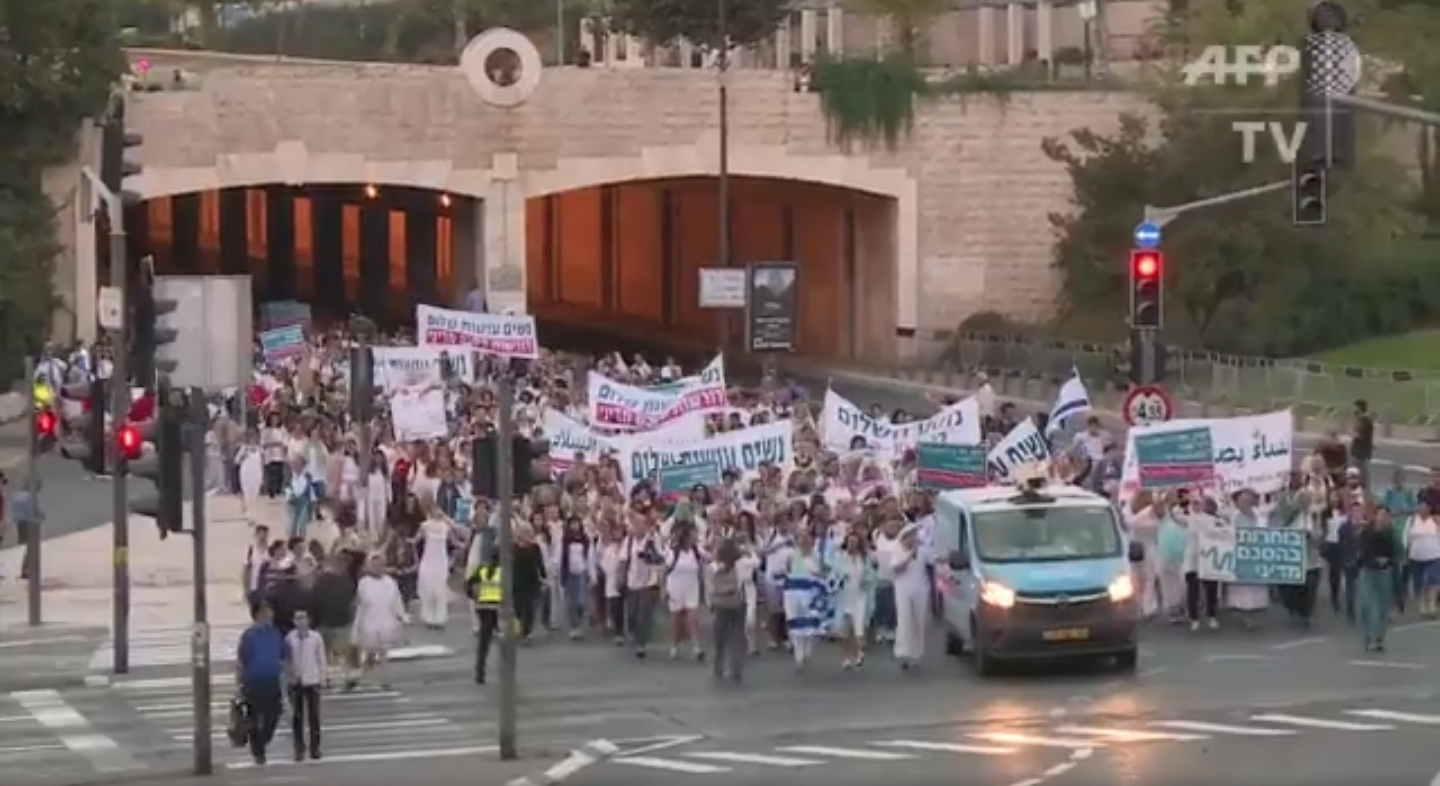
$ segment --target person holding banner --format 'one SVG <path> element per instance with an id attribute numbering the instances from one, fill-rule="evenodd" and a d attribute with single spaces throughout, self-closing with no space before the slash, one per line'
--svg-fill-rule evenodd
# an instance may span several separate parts
<path id="1" fill-rule="evenodd" d="M 1254 630 L 1258 625 L 1269 605 L 1270 589 L 1268 585 L 1260 584 L 1227 584 L 1226 597 L 1228 606 L 1242 614 L 1242 623 L 1247 630 Z M 1253 490 L 1247 488 L 1235 492 L 1232 497 L 1233 509 L 1229 517 L 1229 524 L 1234 527 L 1263 527 L 1268 525 L 1268 520 L 1257 512 L 1258 496 Z"/>
<path id="2" fill-rule="evenodd" d="M 1201 578 L 1199 574 L 1199 558 L 1200 546 L 1206 531 L 1227 526 L 1214 513 L 1215 507 L 1213 501 L 1206 499 L 1199 506 L 1192 502 L 1186 490 L 1182 489 L 1179 504 L 1180 514 L 1178 521 L 1188 534 L 1185 556 L 1186 611 L 1191 631 L 1198 631 L 1202 623 L 1202 612 L 1208 629 L 1214 630 L 1219 628 L 1218 618 L 1220 589 L 1218 581 Z"/>

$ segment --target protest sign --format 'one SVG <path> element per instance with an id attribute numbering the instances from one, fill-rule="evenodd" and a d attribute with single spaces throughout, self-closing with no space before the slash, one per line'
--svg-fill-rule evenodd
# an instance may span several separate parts
<path id="1" fill-rule="evenodd" d="M 972 397 L 959 402 L 924 420 L 901 424 L 893 424 L 889 418 L 872 417 L 859 407 L 832 390 L 827 390 L 821 415 L 822 438 L 827 449 L 844 454 L 860 447 L 874 449 L 895 456 L 924 442 L 939 442 L 965 444 L 979 444 L 980 436 L 978 402 Z"/>
<path id="2" fill-rule="evenodd" d="M 656 387 L 639 387 L 616 381 L 596 372 L 589 372 L 587 383 L 590 422 L 597 427 L 625 430 L 640 430 L 651 429 L 687 414 L 725 411 L 729 407 L 722 356 L 718 356 L 698 374 Z"/>
<path id="3" fill-rule="evenodd" d="M 533 359 L 538 358 L 538 339 L 534 318 L 526 315 L 482 314 L 440 308 L 427 305 L 418 305 L 416 310 L 417 340 L 421 347 L 469 347 L 484 353 L 510 358 Z"/>
<path id="4" fill-rule="evenodd" d="M 262 330 L 270 330 L 296 325 L 307 328 L 312 318 L 312 313 L 309 304 L 294 300 L 279 300 L 265 302 L 260 305 L 260 326 Z"/>
<path id="5" fill-rule="evenodd" d="M 260 334 L 262 353 L 266 362 L 274 362 L 301 355 L 305 352 L 306 342 L 303 327 L 297 324 L 265 331 Z"/>
<path id="6" fill-rule="evenodd" d="M 1019 467 L 1029 464 L 1048 461 L 1050 457 L 1048 442 L 1035 426 L 1033 420 L 1026 418 L 1012 428 L 1009 432 L 988 454 L 987 461 L 990 473 L 994 482 L 1003 483 L 1012 480 L 1012 473 Z"/>
<path id="7" fill-rule="evenodd" d="M 1184 487 L 1208 484 L 1214 478 L 1214 456 L 1210 428 L 1206 426 L 1137 435 L 1134 441 L 1139 470 L 1141 488 L 1161 488 Z"/>
<path id="8" fill-rule="evenodd" d="M 403 387 L 444 384 L 444 367 L 448 364 L 455 379 L 467 383 L 475 382 L 474 350 L 463 347 L 451 348 L 429 347 L 372 347 L 376 384 L 388 392 Z"/>
<path id="9" fill-rule="evenodd" d="M 1214 475 L 1211 488 L 1224 498 L 1241 489 L 1250 489 L 1263 496 L 1284 490 L 1293 466 L 1293 415 L 1288 409 L 1264 414 L 1231 418 L 1178 420 L 1128 430 L 1120 498 L 1127 503 L 1141 487 L 1138 457 L 1134 441 L 1139 435 L 1169 432 L 1203 426 L 1210 428 Z"/>
<path id="10" fill-rule="evenodd" d="M 391 418 L 397 440 L 404 441 L 446 438 L 449 434 L 445 403 L 444 391 L 438 387 L 404 388 L 395 391 L 390 398 Z"/>
<path id="11" fill-rule="evenodd" d="M 917 476 L 921 488 L 930 489 L 972 488 L 987 485 L 986 451 L 982 445 L 970 445 L 921 442 L 917 447 Z"/>
<path id="12" fill-rule="evenodd" d="M 558 410 L 548 409 L 544 413 L 542 426 L 545 438 L 549 445 L 548 453 L 553 471 L 560 472 L 567 471 L 579 455 L 586 462 L 596 461 L 603 453 L 618 453 L 627 447 L 639 449 L 645 441 L 655 444 L 688 444 L 705 439 L 705 420 L 702 414 L 690 413 L 650 431 L 640 433 L 613 435 L 602 434 L 584 423 Z"/>
<path id="13" fill-rule="evenodd" d="M 715 463 L 722 471 L 736 469 L 747 475 L 754 475 L 763 464 L 771 464 L 787 475 L 794 466 L 793 425 L 788 419 L 720 434 L 688 443 L 671 445 L 649 444 L 647 440 L 635 440 L 623 445 L 619 453 L 619 463 L 627 486 L 650 477 L 664 467 L 689 464 Z"/>
<path id="14" fill-rule="evenodd" d="M 663 467 L 657 472 L 657 491 L 661 501 L 669 503 L 686 496 L 694 486 L 717 487 L 721 481 L 721 472 L 719 466 L 711 461 L 706 463 L 674 465 Z"/>
<path id="15" fill-rule="evenodd" d="M 1301 584 L 1305 582 L 1307 565 L 1306 531 L 1299 529 L 1219 526 L 1197 531 L 1197 574 L 1201 579 L 1243 584 Z"/>

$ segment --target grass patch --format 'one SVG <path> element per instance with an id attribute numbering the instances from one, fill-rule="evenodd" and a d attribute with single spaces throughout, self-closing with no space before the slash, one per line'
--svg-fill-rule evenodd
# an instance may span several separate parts
<path id="1" fill-rule="evenodd" d="M 1308 359 L 1333 365 L 1391 370 L 1406 370 L 1440 372 L 1440 330 L 1421 330 L 1404 334 L 1371 339 L 1340 347 L 1312 356 Z"/>

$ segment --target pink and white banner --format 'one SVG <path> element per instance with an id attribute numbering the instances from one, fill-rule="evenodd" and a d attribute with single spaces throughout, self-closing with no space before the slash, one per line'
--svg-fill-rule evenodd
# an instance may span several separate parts
<path id="1" fill-rule="evenodd" d="M 539 353 L 538 336 L 534 317 L 523 315 L 479 314 L 418 304 L 416 314 L 417 342 L 420 347 L 470 347 L 484 353 L 512 358 L 535 359 Z"/>

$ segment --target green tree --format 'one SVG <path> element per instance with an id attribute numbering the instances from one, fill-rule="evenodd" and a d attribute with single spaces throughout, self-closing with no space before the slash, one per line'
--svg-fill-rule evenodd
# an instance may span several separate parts
<path id="1" fill-rule="evenodd" d="M 73 154 L 74 139 L 82 121 L 103 111 L 125 64 L 117 43 L 111 8 L 105 0 L 0 0 L 0 151 L 0 280 L 0 380 L 7 381 L 18 375 L 20 359 L 43 342 L 56 301 L 52 281 L 56 219 L 53 208 L 41 187 L 44 169 L 66 162 Z"/>
<path id="2" fill-rule="evenodd" d="M 609 4 L 610 23 L 618 30 L 643 37 L 653 44 L 664 45 L 681 38 L 698 45 L 717 46 L 721 41 L 719 12 L 721 0 L 612 0 Z M 728 37 L 736 45 L 755 43 L 773 34 L 789 12 L 789 5 L 779 0 L 725 0 Z"/>

